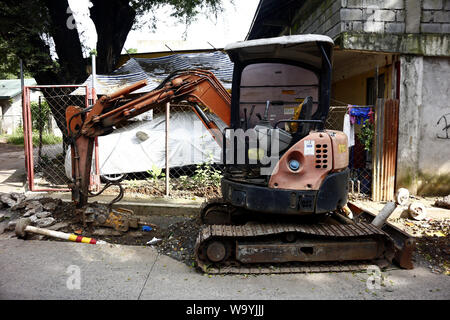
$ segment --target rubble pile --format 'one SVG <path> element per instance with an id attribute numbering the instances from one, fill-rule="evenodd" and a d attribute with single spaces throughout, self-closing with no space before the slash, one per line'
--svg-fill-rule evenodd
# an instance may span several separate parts
<path id="1" fill-rule="evenodd" d="M 9 194 L 5 193 L 0 193 L 0 234 L 2 234 L 6 231 L 14 231 L 17 221 L 22 218 L 29 218 L 33 226 L 40 228 L 52 228 L 54 231 L 62 228 L 67 224 L 58 224 L 58 222 L 62 220 L 59 217 L 64 206 L 61 200 L 48 198 L 37 199 L 33 198 L 28 199 L 24 194 L 14 193 Z"/>
<path id="2" fill-rule="evenodd" d="M 200 220 L 191 218 L 185 221 L 172 224 L 161 235 L 162 240 L 156 247 L 159 253 L 169 256 L 192 267 L 195 260 L 194 255 L 195 243 L 201 227 Z"/>

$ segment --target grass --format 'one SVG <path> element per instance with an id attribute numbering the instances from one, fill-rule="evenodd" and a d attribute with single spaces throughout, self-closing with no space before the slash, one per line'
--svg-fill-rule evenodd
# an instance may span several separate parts
<path id="1" fill-rule="evenodd" d="M 7 139 L 6 140 L 8 144 L 18 145 L 19 146 L 23 146 L 24 144 L 24 135 L 22 130 L 16 130 L 12 135 L 8 135 L 2 136 Z M 42 140 L 42 144 L 45 145 L 53 145 L 58 144 L 63 142 L 62 138 L 48 133 L 43 133 Z M 34 147 L 38 147 L 39 145 L 39 133 L 37 132 L 33 132 L 32 138 Z"/>

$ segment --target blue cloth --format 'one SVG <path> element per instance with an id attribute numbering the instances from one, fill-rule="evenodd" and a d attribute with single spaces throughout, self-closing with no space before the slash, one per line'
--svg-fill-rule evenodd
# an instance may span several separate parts
<path id="1" fill-rule="evenodd" d="M 356 119 L 356 123 L 360 125 L 362 121 L 363 123 L 367 122 L 365 121 L 370 119 L 371 109 L 372 108 L 369 107 L 365 108 L 352 108 L 350 111 L 350 116 L 354 117 Z"/>

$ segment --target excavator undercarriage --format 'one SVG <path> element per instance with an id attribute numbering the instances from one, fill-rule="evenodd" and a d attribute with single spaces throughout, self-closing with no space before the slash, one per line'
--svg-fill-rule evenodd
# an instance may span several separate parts
<path id="1" fill-rule="evenodd" d="M 273 215 L 263 215 L 243 210 L 232 206 L 222 199 L 213 199 L 203 205 L 201 213 L 202 222 L 205 226 L 201 229 L 196 243 L 195 250 L 197 265 L 205 272 L 217 274 L 230 273 L 287 273 L 347 271 L 365 270 L 368 265 L 375 263 L 382 267 L 390 265 L 395 257 L 396 251 L 393 240 L 387 233 L 366 222 L 357 223 L 345 217 L 343 213 L 336 212 L 325 215 L 309 216 L 299 219 L 295 217 L 277 217 Z"/>

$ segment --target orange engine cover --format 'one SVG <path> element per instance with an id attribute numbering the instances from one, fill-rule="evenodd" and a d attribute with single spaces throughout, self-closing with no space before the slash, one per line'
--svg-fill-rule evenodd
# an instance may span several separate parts
<path id="1" fill-rule="evenodd" d="M 325 131 L 323 132 L 312 132 L 286 152 L 275 168 L 269 183 L 269 187 L 273 188 L 289 190 L 319 190 L 320 186 L 327 175 L 332 172 L 338 172 L 347 168 L 349 163 L 348 140 L 347 136 L 343 132 L 335 131 Z M 301 164 L 298 170 L 291 170 L 290 165 L 291 161 L 297 161 Z"/>

